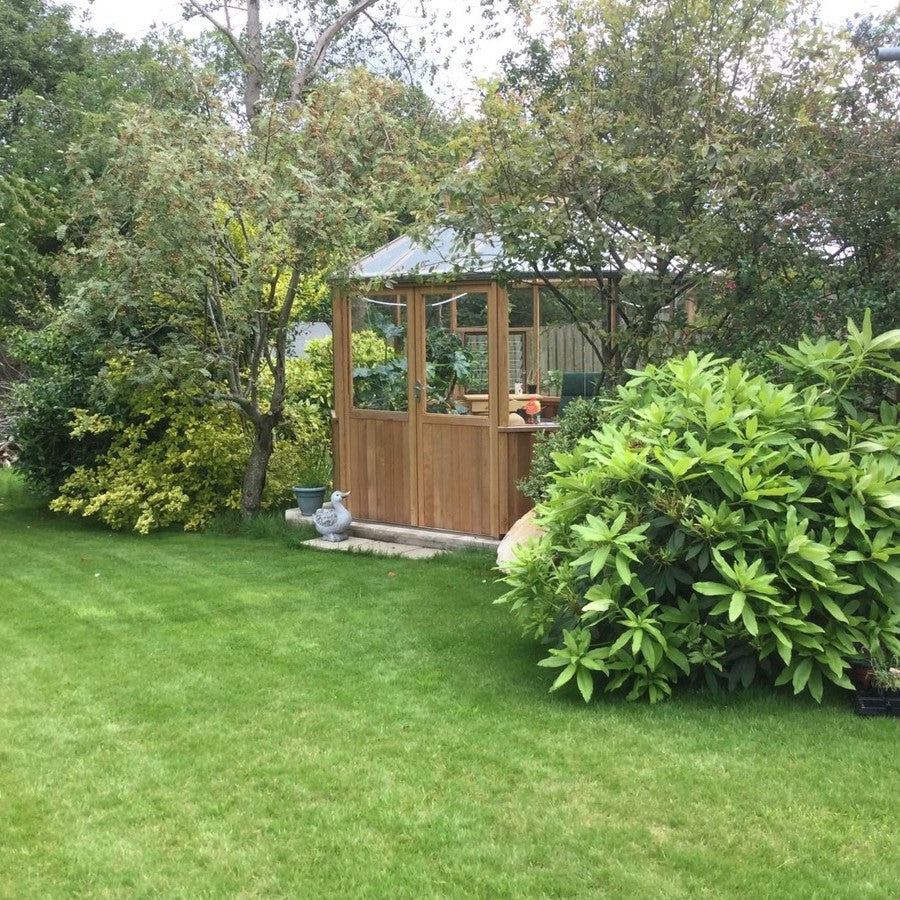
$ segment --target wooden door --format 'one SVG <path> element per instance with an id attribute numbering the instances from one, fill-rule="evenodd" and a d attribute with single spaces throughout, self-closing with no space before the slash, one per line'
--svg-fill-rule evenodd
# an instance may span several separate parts
<path id="1" fill-rule="evenodd" d="M 418 525 L 417 463 L 415 417 L 410 413 L 415 401 L 412 373 L 415 369 L 412 344 L 410 340 L 412 295 L 410 291 L 374 292 L 352 299 L 345 308 L 348 318 L 341 330 L 352 350 L 341 363 L 347 373 L 346 410 L 339 428 L 348 431 L 341 441 L 342 451 L 349 458 L 341 463 L 342 472 L 348 473 L 351 511 L 356 519 L 407 525 Z"/>
<path id="2" fill-rule="evenodd" d="M 495 429 L 491 429 L 491 404 L 482 399 L 495 393 L 489 310 L 490 289 L 486 286 L 467 286 L 455 288 L 417 288 L 412 319 L 414 436 L 410 444 L 416 447 L 416 515 L 419 526 L 492 536 L 497 530 L 494 437 Z M 484 328 L 485 340 L 480 347 L 464 347 L 459 329 Z"/>

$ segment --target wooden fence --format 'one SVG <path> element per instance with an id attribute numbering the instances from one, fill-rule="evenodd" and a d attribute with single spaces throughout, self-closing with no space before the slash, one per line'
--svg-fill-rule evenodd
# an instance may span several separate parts
<path id="1" fill-rule="evenodd" d="M 540 333 L 540 370 L 544 378 L 549 371 L 602 372 L 602 361 L 578 330 L 575 324 L 544 326 Z"/>

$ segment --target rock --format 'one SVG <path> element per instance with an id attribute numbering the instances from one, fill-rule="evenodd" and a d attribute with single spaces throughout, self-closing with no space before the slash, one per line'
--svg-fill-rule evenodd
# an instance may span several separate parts
<path id="1" fill-rule="evenodd" d="M 532 509 L 520 518 L 510 529 L 501 541 L 497 551 L 497 566 L 505 573 L 509 571 L 509 566 L 513 559 L 517 548 L 527 542 L 540 539 L 545 531 L 544 527 L 539 525 L 534 520 L 536 512 Z"/>

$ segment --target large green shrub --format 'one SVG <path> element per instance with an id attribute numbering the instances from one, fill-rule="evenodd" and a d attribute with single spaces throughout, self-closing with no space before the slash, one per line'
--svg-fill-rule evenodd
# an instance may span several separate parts
<path id="1" fill-rule="evenodd" d="M 547 501 L 538 506 L 538 517 L 548 530 L 542 541 L 521 553 L 506 581 L 510 589 L 500 601 L 509 604 L 526 632 L 551 644 L 550 655 L 539 664 L 562 669 L 552 688 L 574 679 L 587 700 L 598 678 L 604 689 L 655 701 L 669 694 L 677 681 L 702 678 L 711 686 L 745 687 L 761 676 L 821 698 L 824 678 L 847 688 L 846 666 L 859 649 L 900 653 L 898 595 L 900 580 L 900 442 L 896 404 L 881 403 L 877 410 L 864 410 L 866 397 L 855 393 L 855 380 L 872 374 L 899 382 L 900 367 L 890 352 L 900 346 L 900 330 L 872 338 L 867 318 L 861 333 L 850 322 L 847 342 L 805 341 L 777 360 L 791 383 L 777 384 L 720 359 L 692 354 L 637 373 L 608 405 L 609 420 L 567 454 L 558 454 Z"/>

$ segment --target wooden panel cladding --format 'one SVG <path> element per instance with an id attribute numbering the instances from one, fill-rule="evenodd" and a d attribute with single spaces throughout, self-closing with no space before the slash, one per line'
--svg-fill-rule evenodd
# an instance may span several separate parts
<path id="1" fill-rule="evenodd" d="M 518 490 L 516 483 L 530 473 L 534 441 L 537 433 L 536 429 L 528 431 L 524 430 L 510 430 L 501 434 L 501 455 L 506 464 L 505 507 L 502 511 L 504 518 L 501 522 L 501 530 L 505 533 L 523 515 L 533 506 L 532 501 Z"/>
<path id="2" fill-rule="evenodd" d="M 491 491 L 489 458 L 491 429 L 486 427 L 459 426 L 460 417 L 456 417 L 453 425 L 446 424 L 437 417 L 429 417 L 422 422 L 420 448 L 423 471 L 420 505 L 421 526 L 484 535 L 492 535 L 491 506 Z M 440 417 L 453 421 L 454 417 Z"/>
<path id="3" fill-rule="evenodd" d="M 340 423 L 334 410 L 331 410 L 331 427 L 333 471 L 332 479 L 334 484 L 339 486 L 341 484 L 343 471 L 342 467 L 341 448 L 341 432 Z"/>
<path id="4" fill-rule="evenodd" d="M 413 524 L 411 482 L 415 468 L 410 456 L 409 428 L 408 415 L 396 413 L 388 416 L 350 416 L 340 427 L 349 433 L 349 465 L 350 485 L 338 485 L 343 489 L 352 491 L 348 504 L 355 518 L 398 524 Z"/>

